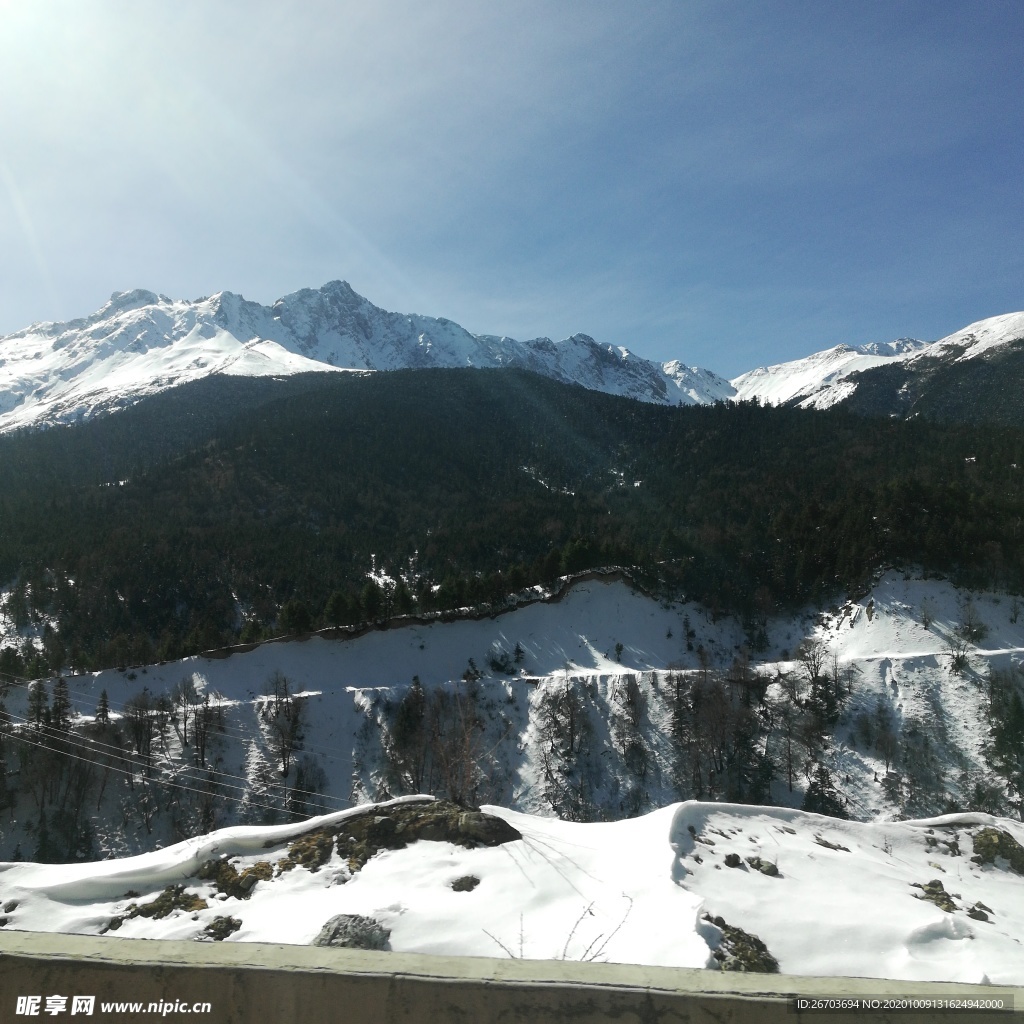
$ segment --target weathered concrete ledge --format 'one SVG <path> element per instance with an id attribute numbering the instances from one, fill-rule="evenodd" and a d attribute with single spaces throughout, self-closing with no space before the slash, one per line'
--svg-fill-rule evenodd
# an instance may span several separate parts
<path id="1" fill-rule="evenodd" d="M 616 1022 L 620 1024 L 793 1024 L 798 1021 L 891 1022 L 1024 1021 L 1024 989 L 975 985 L 762 975 L 611 964 L 434 956 L 249 943 L 206 943 L 89 937 L 0 930 L 0 1020 L 16 1020 L 16 998 L 24 996 L 96 996 L 93 1020 L 133 1020 L 147 1009 L 102 1011 L 101 1003 L 161 1003 L 147 1015 L 235 1024 L 335 1021 L 356 1024 L 442 1024 L 452 1021 L 492 1024 L 508 1022 Z M 1014 1012 L 861 1010 L 854 1012 L 798 1012 L 794 1008 L 794 997 L 1002 999 Z M 165 1011 L 174 1004 L 212 1004 L 210 1013 Z"/>

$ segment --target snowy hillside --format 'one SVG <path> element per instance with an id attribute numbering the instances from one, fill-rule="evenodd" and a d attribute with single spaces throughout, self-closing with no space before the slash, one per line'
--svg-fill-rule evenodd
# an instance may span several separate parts
<path id="1" fill-rule="evenodd" d="M 757 399 L 766 404 L 793 403 L 806 408 L 828 408 L 849 398 L 857 388 L 857 381 L 850 376 L 887 365 L 902 364 L 911 372 L 937 360 L 941 362 L 959 362 L 990 356 L 1006 346 L 1024 338 L 1024 312 L 1015 312 L 982 320 L 933 343 L 904 339 L 886 344 L 872 344 L 855 347 L 840 345 L 798 360 L 754 369 L 732 380 L 736 401 Z"/>
<path id="2" fill-rule="evenodd" d="M 909 339 L 902 339 L 886 344 L 871 344 L 855 347 L 839 345 L 797 360 L 754 369 L 736 378 L 731 382 L 736 390 L 735 401 L 758 400 L 764 404 L 779 405 L 800 399 L 799 404 L 817 408 L 825 408 L 840 401 L 853 391 L 855 384 L 845 379 L 849 374 L 878 366 L 921 350 L 928 343 Z"/>
<path id="3" fill-rule="evenodd" d="M 1010 672 L 1024 664 L 1024 623 L 1017 598 L 963 594 L 944 582 L 886 575 L 872 592 L 830 614 L 769 622 L 765 650 L 748 662 L 741 624 L 691 605 L 660 604 L 620 583 L 580 582 L 556 603 L 538 603 L 492 618 L 372 630 L 357 638 L 266 642 L 247 652 L 68 677 L 69 731 L 58 736 L 34 723 L 31 686 L 11 685 L 5 703 L 16 731 L 3 739 L 13 756 L 40 751 L 43 772 L 53 743 L 70 756 L 64 768 L 93 760 L 100 767 L 80 779 L 70 769 L 58 787 L 80 785 L 94 794 L 76 828 L 57 849 L 106 856 L 139 852 L 222 824 L 276 820 L 424 790 L 579 820 L 635 815 L 677 800 L 760 793 L 757 801 L 798 807 L 821 789 L 849 817 L 870 822 L 971 807 L 1007 812 L 1006 782 L 990 760 L 991 671 Z M 29 855 L 47 845 L 40 833 L 41 809 L 57 828 L 66 828 L 31 760 L 23 762 L 11 820 L 0 823 L 0 856 Z M 413 727 L 412 681 L 422 687 L 419 714 L 444 741 L 440 748 Z M 821 717 L 816 692 L 832 684 L 842 691 L 834 714 Z M 965 613 L 981 640 L 970 644 L 958 638 Z M 808 644 L 820 651 L 816 683 L 809 682 Z M 56 708 L 56 683 L 49 681 L 38 694 Z M 106 693 L 109 723 L 98 714 Z M 961 643 L 958 667 L 949 652 Z"/>
<path id="4" fill-rule="evenodd" d="M 226 291 L 197 301 L 172 300 L 143 290 L 115 294 L 103 308 L 86 318 L 63 323 L 40 323 L 0 339 L 0 431 L 26 426 L 68 422 L 129 404 L 144 396 L 212 374 L 271 376 L 326 370 L 383 370 L 430 367 L 521 367 L 561 381 L 645 401 L 676 405 L 718 401 L 733 394 L 729 383 L 709 371 L 689 368 L 676 361 L 661 365 L 579 334 L 557 344 L 545 338 L 521 343 L 508 337 L 474 336 L 450 320 L 385 312 L 354 292 L 346 282 L 332 282 L 318 290 L 302 289 L 266 307 Z"/>
<path id="5" fill-rule="evenodd" d="M 1015 341 L 1024 339 L 1024 312 L 1015 312 L 989 318 L 972 324 L 937 342 L 927 351 L 910 355 L 911 361 L 926 356 L 955 359 L 962 361 L 976 358 Z"/>
<path id="6" fill-rule="evenodd" d="M 78 865 L 13 864 L 0 867 L 0 896 L 8 929 L 149 938 L 310 943 L 333 931 L 344 936 L 341 944 L 430 954 L 586 960 L 687 967 L 1012 985 L 1024 984 L 1019 935 L 1024 934 L 1024 831 L 1017 823 L 976 813 L 885 825 L 845 822 L 799 811 L 691 802 L 669 806 L 634 820 L 578 825 L 486 805 L 482 811 L 509 824 L 480 842 L 477 817 L 444 806 L 405 801 L 332 814 L 297 826 L 232 828 L 135 858 Z M 447 831 L 429 823 L 431 838 L 396 839 L 396 826 L 412 836 L 430 813 L 447 816 Z"/>

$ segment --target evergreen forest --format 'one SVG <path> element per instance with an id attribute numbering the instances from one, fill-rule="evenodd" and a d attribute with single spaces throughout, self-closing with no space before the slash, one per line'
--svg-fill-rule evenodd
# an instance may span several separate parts
<path id="1" fill-rule="evenodd" d="M 614 565 L 630 568 L 651 586 L 745 618 L 754 650 L 769 615 L 865 586 L 883 566 L 915 566 L 967 585 L 1020 589 L 1024 572 L 1024 433 L 1015 427 L 734 404 L 677 408 L 650 405 L 561 384 L 523 371 L 466 369 L 306 375 L 278 381 L 215 377 L 150 398 L 108 417 L 0 438 L 0 580 L 10 618 L 41 632 L 44 649 L 8 646 L 0 651 L 0 671 L 25 675 L 146 663 L 288 632 L 384 620 L 394 615 L 501 606 L 508 595 L 585 569 Z"/>

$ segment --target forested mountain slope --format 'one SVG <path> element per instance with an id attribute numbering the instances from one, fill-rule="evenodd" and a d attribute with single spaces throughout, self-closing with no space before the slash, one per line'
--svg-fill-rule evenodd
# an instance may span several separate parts
<path id="1" fill-rule="evenodd" d="M 738 405 L 669 409 L 575 388 L 519 370 L 420 370 L 368 376 L 292 377 L 280 387 L 216 377 L 152 398 L 112 418 L 0 439 L 0 579 L 7 581 L 9 613 L 21 628 L 53 623 L 41 668 L 141 663 L 279 632 L 379 618 L 389 613 L 498 603 L 515 590 L 594 566 L 619 563 L 659 577 L 670 590 L 746 616 L 754 642 L 765 614 L 862 584 L 881 566 L 900 563 L 950 573 L 968 585 L 1019 585 L 1024 559 L 1024 437 L 1014 429 L 858 418 L 845 413 Z"/>

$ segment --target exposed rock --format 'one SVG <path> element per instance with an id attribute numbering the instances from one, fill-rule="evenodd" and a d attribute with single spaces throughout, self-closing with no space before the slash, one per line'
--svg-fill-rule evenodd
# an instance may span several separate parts
<path id="1" fill-rule="evenodd" d="M 387 950 L 390 931 L 373 918 L 352 914 L 341 914 L 328 920 L 313 941 L 312 945 L 373 950 Z"/>
<path id="2" fill-rule="evenodd" d="M 240 929 L 242 925 L 242 921 L 234 917 L 224 916 L 217 916 L 204 930 L 204 935 L 215 941 L 222 941 L 229 935 Z"/>
<path id="3" fill-rule="evenodd" d="M 817 844 L 825 848 L 836 851 L 850 852 L 848 848 L 840 844 L 830 842 L 819 835 L 815 835 L 814 839 Z"/>
<path id="4" fill-rule="evenodd" d="M 1005 858 L 1011 870 L 1024 876 L 1024 849 L 1009 832 L 998 830 L 992 827 L 986 827 L 973 835 L 974 854 L 971 859 L 978 864 L 995 864 L 997 857 Z"/>
<path id="5" fill-rule="evenodd" d="M 139 905 L 132 903 L 126 909 L 125 913 L 112 918 L 105 930 L 118 930 L 124 921 L 140 916 L 150 918 L 161 919 L 166 917 L 176 910 L 190 912 L 206 909 L 208 905 L 207 901 L 194 894 L 185 892 L 184 885 L 174 885 L 165 889 L 150 903 Z"/>
<path id="6" fill-rule="evenodd" d="M 302 834 L 290 843 L 287 857 L 278 861 L 278 869 L 282 872 L 290 870 L 297 866 L 302 866 L 314 873 L 330 860 L 337 830 L 321 829 Z"/>
<path id="7" fill-rule="evenodd" d="M 727 867 L 734 868 L 739 868 L 742 863 L 740 856 L 735 853 L 730 853 L 725 856 L 725 863 Z"/>
<path id="8" fill-rule="evenodd" d="M 18 900 L 8 900 L 3 906 L 3 912 L 6 914 L 10 914 L 17 908 L 18 904 Z"/>
<path id="9" fill-rule="evenodd" d="M 941 880 L 935 879 L 924 885 L 917 883 L 910 883 L 913 887 L 921 889 L 921 895 L 915 894 L 915 898 L 931 902 L 947 913 L 953 913 L 957 908 L 953 898 L 956 894 L 951 894 L 946 892 Z"/>
<path id="10" fill-rule="evenodd" d="M 470 811 L 460 815 L 458 821 L 458 837 L 451 840 L 467 846 L 466 840 L 471 840 L 473 844 L 488 847 L 493 847 L 523 838 L 520 832 L 502 818 L 477 811 Z"/>
<path id="11" fill-rule="evenodd" d="M 728 971 L 767 973 L 779 973 L 779 964 L 762 940 L 738 927 L 729 925 L 720 917 L 715 917 L 705 914 L 703 919 L 715 925 L 723 934 L 718 947 L 712 954 L 721 970 Z"/>
<path id="12" fill-rule="evenodd" d="M 157 898 L 148 904 L 130 906 L 125 915 L 126 919 L 138 916 L 160 919 L 167 917 L 175 910 L 192 911 L 204 909 L 208 906 L 207 901 L 196 895 L 185 892 L 185 887 L 181 885 L 174 885 L 163 890 Z"/>
<path id="13" fill-rule="evenodd" d="M 314 872 L 327 863 L 335 847 L 352 872 L 357 871 L 372 857 L 381 851 L 402 849 L 417 840 L 449 842 L 468 848 L 496 846 L 522 838 L 521 833 L 502 819 L 479 811 L 468 811 L 450 802 L 439 800 L 402 803 L 385 808 L 373 807 L 349 817 L 335 826 L 305 833 L 290 842 L 288 856 L 278 861 L 278 869 L 283 872 L 300 865 Z"/>
<path id="14" fill-rule="evenodd" d="M 500 818 L 477 811 L 467 811 L 448 801 L 434 801 L 427 803 L 399 804 L 386 809 L 386 814 L 368 814 L 346 819 L 340 827 L 337 843 L 338 854 L 347 859 L 351 870 L 357 871 L 373 856 L 383 850 L 401 849 L 418 840 L 448 842 L 468 848 L 496 846 L 523 838 L 517 830 Z"/>
<path id="15" fill-rule="evenodd" d="M 472 875 L 466 875 L 454 880 L 451 884 L 451 888 L 457 892 L 469 892 L 476 888 L 480 881 L 479 877 Z"/>
<path id="16" fill-rule="evenodd" d="M 230 860 L 209 860 L 200 867 L 198 878 L 213 881 L 221 893 L 241 899 L 248 899 L 257 882 L 261 880 L 270 880 L 273 876 L 273 868 L 269 862 L 263 861 L 244 869 L 240 875 Z"/>
<path id="17" fill-rule="evenodd" d="M 752 868 L 768 876 L 777 877 L 780 875 L 776 864 L 762 860 L 759 856 L 746 857 L 747 864 Z"/>

